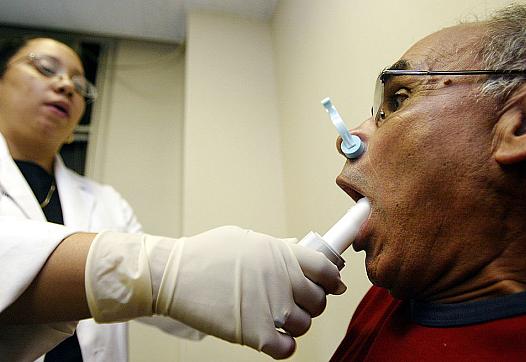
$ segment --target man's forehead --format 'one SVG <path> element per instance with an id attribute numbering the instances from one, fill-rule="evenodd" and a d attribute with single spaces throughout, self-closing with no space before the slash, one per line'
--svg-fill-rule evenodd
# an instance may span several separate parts
<path id="1" fill-rule="evenodd" d="M 389 69 L 404 69 L 437 70 L 470 69 L 476 69 L 479 65 L 479 52 L 480 48 L 479 41 L 483 33 L 483 27 L 479 24 L 465 24 L 443 29 L 428 36 L 422 39 L 415 44 L 403 55 L 401 59 L 392 65 Z"/>

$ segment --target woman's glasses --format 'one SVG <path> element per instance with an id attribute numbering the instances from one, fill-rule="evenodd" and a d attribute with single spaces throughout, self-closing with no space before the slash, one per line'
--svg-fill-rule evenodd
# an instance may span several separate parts
<path id="1" fill-rule="evenodd" d="M 67 71 L 57 59 L 53 57 L 45 55 L 40 55 L 33 53 L 29 53 L 26 58 L 37 71 L 46 77 L 51 78 L 67 75 Z M 76 92 L 85 98 L 87 102 L 93 102 L 96 98 L 98 93 L 96 87 L 83 76 L 81 75 L 74 75 L 70 77 Z"/>

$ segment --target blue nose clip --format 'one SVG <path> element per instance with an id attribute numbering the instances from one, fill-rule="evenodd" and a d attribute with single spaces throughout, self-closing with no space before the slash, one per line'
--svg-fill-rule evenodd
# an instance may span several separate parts
<path id="1" fill-rule="evenodd" d="M 351 159 L 355 159 L 361 156 L 365 150 L 365 145 L 363 141 L 357 136 L 350 133 L 343 120 L 334 106 L 331 101 L 329 96 L 321 101 L 322 105 L 328 113 L 332 122 L 333 123 L 342 139 L 341 147 L 341 151 L 345 154 L 347 158 Z"/>

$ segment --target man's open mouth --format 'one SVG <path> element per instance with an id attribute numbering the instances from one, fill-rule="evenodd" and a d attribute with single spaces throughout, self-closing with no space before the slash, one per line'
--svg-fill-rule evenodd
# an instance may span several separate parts
<path id="1" fill-rule="evenodd" d="M 336 180 L 336 182 L 341 189 L 345 192 L 356 202 L 362 198 L 364 197 L 364 195 L 347 181 L 344 177 L 340 176 L 338 176 Z"/>

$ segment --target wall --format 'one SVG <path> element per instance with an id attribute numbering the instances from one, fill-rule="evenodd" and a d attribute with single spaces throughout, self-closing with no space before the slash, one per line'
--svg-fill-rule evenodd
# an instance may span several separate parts
<path id="1" fill-rule="evenodd" d="M 183 230 L 185 234 L 193 234 L 222 224 L 233 224 L 276 235 L 286 235 L 285 200 L 282 171 L 280 134 L 278 121 L 270 28 L 269 24 L 218 14 L 194 12 L 189 15 L 186 60 L 186 73 L 184 143 Z M 240 346 L 225 343 L 209 336 L 202 342 L 181 342 L 180 361 L 248 361 L 269 360 L 266 356 Z"/>
<path id="2" fill-rule="evenodd" d="M 170 45 L 121 40 L 116 43 L 116 49 L 108 55 L 108 65 L 101 91 L 101 97 L 96 104 L 92 139 L 88 152 L 87 172 L 89 176 L 115 187 L 131 204 L 147 232 L 177 237 L 181 232 L 182 143 L 184 75 L 184 53 L 180 48 Z M 178 340 L 151 327 L 132 321 L 130 327 L 130 361 L 164 361 L 179 350 Z"/>
<path id="3" fill-rule="evenodd" d="M 329 95 L 349 127 L 357 126 L 370 115 L 375 81 L 380 70 L 395 61 L 414 42 L 424 36 L 443 27 L 486 14 L 488 9 L 501 6 L 510 1 L 451 0 L 441 1 L 421 0 L 380 1 L 318 0 L 282 0 L 278 4 L 272 23 L 276 74 L 283 145 L 288 229 L 290 235 L 300 236 L 312 229 L 324 233 L 353 202 L 333 182 L 344 164 L 344 158 L 336 153 L 335 144 L 336 132 L 319 102 Z M 341 274 L 350 288 L 343 297 L 330 296 L 326 312 L 314 321 L 309 333 L 300 339 L 294 361 L 326 361 L 339 343 L 355 307 L 369 286 L 364 269 L 364 255 L 349 251 L 344 254 L 348 264 Z"/>
<path id="4" fill-rule="evenodd" d="M 275 234 L 285 234 L 286 226 L 280 141 L 272 57 L 272 47 L 269 25 L 224 15 L 198 12 L 189 15 L 186 61 L 185 116 L 184 141 L 183 231 L 189 235 L 218 225 L 234 224 Z"/>
<path id="5" fill-rule="evenodd" d="M 132 205 L 146 230 L 151 233 L 178 236 L 181 230 L 181 202 L 182 142 L 184 75 L 184 52 L 172 45 L 122 40 L 117 42 L 116 49 L 110 53 L 107 60 L 109 64 L 102 90 L 102 96 L 95 109 L 93 139 L 88 152 L 87 173 L 96 179 L 114 186 Z"/>
<path id="6" fill-rule="evenodd" d="M 109 68 L 102 98 L 97 104 L 94 142 L 89 151 L 88 172 L 92 177 L 115 186 L 132 205 L 147 231 L 167 235 L 191 235 L 223 224 L 234 224 L 275 235 L 286 235 L 286 224 L 283 180 L 270 25 L 230 16 L 195 12 L 188 17 L 188 35 L 185 67 L 177 50 L 170 46 L 120 40 L 115 53 L 109 56 Z M 250 349 L 226 343 L 210 337 L 199 343 L 182 341 L 139 323 L 131 322 L 130 347 L 131 361 L 190 361 L 198 360 L 231 361 L 234 354 L 236 361 L 256 361 L 258 356 Z M 267 360 L 267 356 L 260 353 L 259 358 Z"/>

